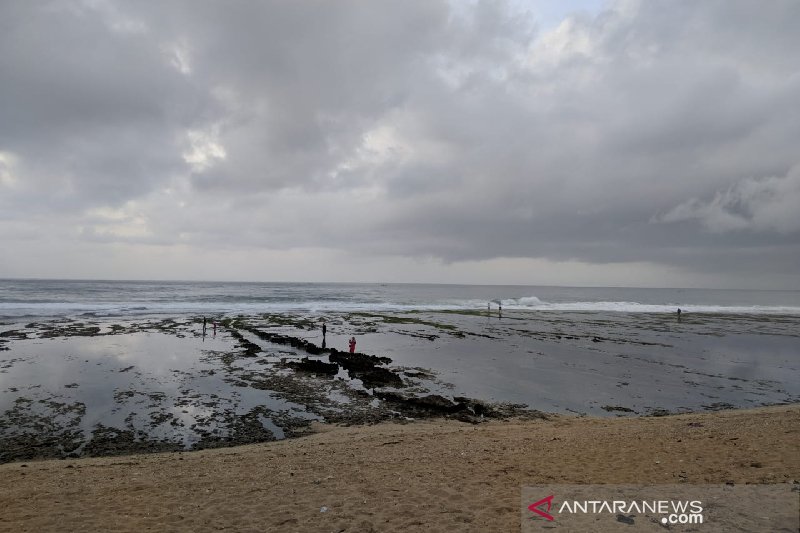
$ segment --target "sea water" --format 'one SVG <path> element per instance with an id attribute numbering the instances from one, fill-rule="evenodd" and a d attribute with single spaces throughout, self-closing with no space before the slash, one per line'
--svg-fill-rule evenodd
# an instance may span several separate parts
<path id="1" fill-rule="evenodd" d="M 475 310 L 501 306 L 506 310 L 648 313 L 673 313 L 679 308 L 688 313 L 759 314 L 779 314 L 800 315 L 800 291 L 621 288 L 401 284 L 255 283 L 221 282 L 30 280 L 0 280 L 0 320 L 87 315 L 101 317 L 120 317 L 144 315 L 241 314 L 296 312 L 437 310 Z"/>
<path id="2" fill-rule="evenodd" d="M 286 393 L 286 385 L 303 379 L 284 366 L 285 360 L 297 360 L 309 354 L 248 336 L 264 350 L 257 358 L 239 357 L 227 364 L 224 359 L 239 348 L 225 327 L 202 334 L 202 317 L 217 320 L 239 315 L 256 327 L 322 344 L 321 323 L 327 323 L 327 347 L 346 351 L 349 337 L 357 336 L 359 352 L 391 358 L 391 365 L 417 393 L 521 404 L 540 411 L 608 416 L 638 415 L 748 407 L 800 401 L 800 291 L 787 291 L 373 284 L 0 280 L 0 454 L 22 435 L 41 434 L 46 442 L 54 434 L 78 447 L 100 427 L 131 431 L 135 439 L 163 439 L 187 447 L 202 438 L 230 435 L 232 420 L 257 417 L 265 431 L 279 439 L 295 420 L 322 419 L 338 412 L 355 410 L 346 392 L 359 384 L 342 376 L 313 381 L 316 401 L 304 392 Z M 271 375 L 275 389 L 256 384 Z M 410 378 L 426 369 L 432 378 Z"/>

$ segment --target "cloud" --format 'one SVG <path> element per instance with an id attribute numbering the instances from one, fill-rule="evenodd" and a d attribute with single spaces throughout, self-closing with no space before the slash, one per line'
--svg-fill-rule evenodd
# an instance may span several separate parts
<path id="1" fill-rule="evenodd" d="M 796 165 L 783 177 L 753 178 L 740 181 L 725 191 L 717 192 L 711 200 L 705 201 L 695 198 L 689 199 L 653 221 L 665 223 L 698 220 L 711 232 L 725 232 L 747 230 L 759 232 L 769 232 L 774 231 L 787 234 L 800 231 L 800 169 Z"/>
<path id="2" fill-rule="evenodd" d="M 797 206 L 800 119 L 800 38 L 792 23 L 800 17 L 800 4 L 789 0 L 757 4 L 747 1 L 618 1 L 578 13 L 537 12 L 536 3 L 521 11 L 515 3 L 416 0 L 405 2 L 242 2 L 184 1 L 122 4 L 96 0 L 60 0 L 47 3 L 2 3 L 0 13 L 0 236 L 21 250 L 46 245 L 49 237 L 102 251 L 178 246 L 196 254 L 328 250 L 347 267 L 347 257 L 435 260 L 439 265 L 522 260 L 600 265 L 629 264 L 637 269 L 704 277 L 709 270 L 739 280 L 760 256 L 759 274 L 800 284 Z"/>

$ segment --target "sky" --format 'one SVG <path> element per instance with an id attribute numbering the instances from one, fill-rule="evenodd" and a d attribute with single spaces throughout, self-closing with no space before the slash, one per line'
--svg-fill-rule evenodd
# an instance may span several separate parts
<path id="1" fill-rule="evenodd" d="M 284 281 L 328 281 L 800 289 L 800 3 L 795 0 L 534 1 L 357 0 L 116 2 L 101 0 L 0 2 L 0 277 Z"/>

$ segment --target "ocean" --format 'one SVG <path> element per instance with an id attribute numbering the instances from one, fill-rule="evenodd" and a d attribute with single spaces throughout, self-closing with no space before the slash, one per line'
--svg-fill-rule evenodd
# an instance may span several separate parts
<path id="1" fill-rule="evenodd" d="M 517 416 L 520 410 L 598 416 L 647 416 L 800 402 L 800 291 L 780 291 L 387 284 L 262 283 L 112 281 L 0 280 L 0 463 L 9 460 L 197 448 L 273 440 L 305 434 L 312 420 L 352 424 L 433 416 Z M 349 340 L 357 339 L 355 360 L 347 359 Z"/>
<path id="2" fill-rule="evenodd" d="M 800 315 L 800 291 L 561 287 L 400 284 L 192 282 L 150 281 L 0 280 L 0 319 L 73 316 L 119 317 L 145 315 L 235 314 L 298 312 L 445 310 L 482 310 L 490 303 L 508 310 L 644 313 L 674 313 L 679 308 L 688 313 Z"/>

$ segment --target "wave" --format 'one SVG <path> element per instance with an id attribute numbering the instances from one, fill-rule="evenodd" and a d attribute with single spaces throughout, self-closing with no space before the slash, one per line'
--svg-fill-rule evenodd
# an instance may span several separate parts
<path id="1" fill-rule="evenodd" d="M 325 301 L 296 301 L 290 302 L 255 303 L 239 302 L 204 302 L 152 303 L 147 305 L 113 304 L 73 304 L 57 303 L 35 304 L 14 304 L 0 303 L 0 319 L 39 318 L 70 316 L 97 317 L 110 317 L 203 314 L 207 315 L 228 314 L 254 314 L 292 312 L 320 313 L 325 312 L 343 312 L 440 311 L 460 309 L 475 309 L 473 303 L 467 306 L 449 303 L 420 305 L 409 303 Z"/>
<path id="2" fill-rule="evenodd" d="M 13 319 L 36 317 L 82 316 L 89 317 L 118 317 L 156 315 L 219 314 L 251 314 L 293 312 L 320 313 L 327 312 L 377 312 L 487 310 L 487 300 L 477 299 L 458 300 L 454 299 L 431 302 L 381 302 L 324 299 L 320 300 L 283 300 L 268 302 L 225 301 L 140 302 L 92 303 L 36 302 L 18 303 L 0 302 L 0 318 Z M 591 301 L 551 302 L 543 301 L 534 295 L 516 298 L 494 299 L 492 308 L 499 304 L 507 311 L 627 313 L 675 313 L 679 307 L 684 313 L 800 315 L 800 307 L 794 306 L 680 304 L 673 303 L 653 304 L 628 301 Z"/>
<path id="3" fill-rule="evenodd" d="M 754 305 L 750 306 L 738 305 L 668 304 L 646 304 L 637 302 L 617 301 L 588 301 L 552 303 L 539 301 L 538 303 L 523 302 L 524 298 L 502 300 L 503 309 L 515 310 L 594 312 L 647 313 L 675 313 L 679 308 L 685 313 L 728 314 L 800 314 L 800 307 L 788 306 L 762 306 Z"/>
<path id="4" fill-rule="evenodd" d="M 520 298 L 500 300 L 504 307 L 517 306 L 528 306 L 526 307 L 540 306 L 544 304 L 538 297 L 534 296 L 529 296 Z"/>

